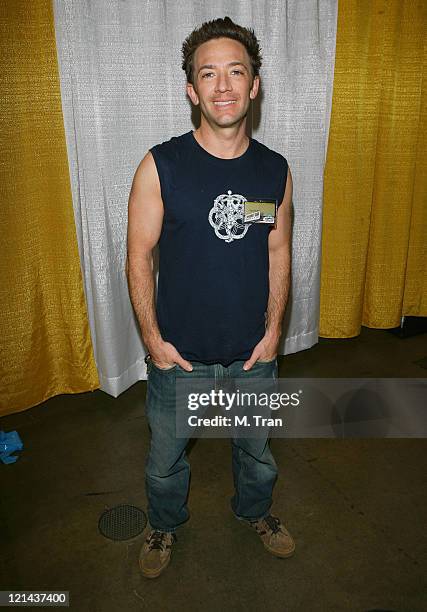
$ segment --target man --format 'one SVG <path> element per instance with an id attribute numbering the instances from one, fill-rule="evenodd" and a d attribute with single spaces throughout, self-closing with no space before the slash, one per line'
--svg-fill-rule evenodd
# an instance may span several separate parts
<path id="1" fill-rule="evenodd" d="M 292 180 L 286 159 L 246 135 L 246 118 L 250 104 L 259 91 L 260 48 L 254 33 L 225 17 L 204 24 L 189 35 L 183 45 L 183 65 L 187 78 L 187 93 L 193 104 L 200 107 L 201 123 L 198 129 L 153 147 L 142 160 L 135 174 L 129 200 L 128 252 L 127 271 L 131 298 L 147 349 L 148 383 L 146 410 L 152 436 L 146 468 L 149 532 L 141 552 L 140 565 L 144 577 L 157 577 L 168 565 L 177 527 L 188 519 L 187 501 L 189 482 L 189 466 L 185 452 L 188 440 L 176 437 L 175 410 L 175 384 L 177 379 L 254 377 L 275 379 L 277 375 L 277 351 L 290 280 L 290 252 Z M 271 515 L 272 491 L 277 475 L 277 468 L 270 450 L 267 436 L 262 439 L 232 439 L 232 460 L 235 494 L 230 503 L 235 516 L 258 532 L 267 550 L 279 557 L 291 556 L 295 547 L 292 538 L 278 518 Z M 275 226 L 244 222 L 243 204 L 247 197 L 278 201 Z M 159 244 L 159 269 L 157 301 L 154 294 L 152 251 Z"/>

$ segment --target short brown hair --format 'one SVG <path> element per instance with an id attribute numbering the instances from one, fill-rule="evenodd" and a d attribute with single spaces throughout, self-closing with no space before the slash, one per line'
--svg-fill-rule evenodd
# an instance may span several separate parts
<path id="1" fill-rule="evenodd" d="M 210 40 L 224 37 L 233 39 L 243 44 L 247 51 L 250 59 L 252 70 L 252 76 L 258 76 L 262 61 L 259 43 L 252 29 L 246 28 L 234 23 L 228 16 L 203 23 L 200 27 L 194 30 L 185 40 L 182 47 L 182 54 L 183 58 L 182 67 L 186 74 L 188 82 L 193 84 L 193 64 L 194 54 L 198 47 L 204 43 Z"/>

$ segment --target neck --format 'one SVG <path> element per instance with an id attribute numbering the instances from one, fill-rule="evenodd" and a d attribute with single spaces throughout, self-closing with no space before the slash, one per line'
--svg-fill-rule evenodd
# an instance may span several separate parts
<path id="1" fill-rule="evenodd" d="M 241 156 L 247 149 L 249 142 L 245 129 L 246 127 L 246 119 L 238 125 L 225 128 L 220 128 L 216 126 L 212 126 L 204 120 L 203 115 L 200 127 L 194 132 L 194 136 L 199 144 L 206 150 L 213 155 L 220 158 L 229 159 Z"/>

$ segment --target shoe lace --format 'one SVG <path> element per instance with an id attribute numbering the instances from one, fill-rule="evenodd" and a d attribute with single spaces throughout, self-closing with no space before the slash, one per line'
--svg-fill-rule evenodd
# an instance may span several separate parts
<path id="1" fill-rule="evenodd" d="M 271 515 L 269 515 L 263 519 L 265 522 L 271 530 L 273 535 L 281 531 L 280 526 L 280 519 Z"/>
<path id="2" fill-rule="evenodd" d="M 166 532 L 154 531 L 150 535 L 148 541 L 148 546 L 149 550 L 159 549 L 164 551 L 167 547 L 167 543 L 166 539 L 168 534 Z M 171 533 L 173 543 L 176 540 L 176 535 L 173 533 Z"/>

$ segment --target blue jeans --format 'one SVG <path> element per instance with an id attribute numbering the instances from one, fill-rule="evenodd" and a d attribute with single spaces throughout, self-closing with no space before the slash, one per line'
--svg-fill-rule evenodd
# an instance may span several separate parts
<path id="1" fill-rule="evenodd" d="M 189 518 L 187 503 L 189 489 L 190 469 L 185 450 L 189 439 L 176 437 L 175 394 L 175 384 L 178 377 L 189 378 L 193 377 L 217 379 L 254 377 L 265 378 L 277 378 L 277 359 L 267 362 L 256 362 L 250 371 L 244 371 L 242 367 L 245 361 L 236 361 L 227 367 L 217 364 L 208 365 L 192 361 L 193 371 L 187 372 L 177 365 L 165 370 L 159 368 L 148 359 L 148 383 L 146 405 L 146 413 L 152 434 L 150 448 L 146 464 L 145 480 L 148 503 L 148 516 L 151 527 L 159 531 L 172 532 Z M 235 493 L 231 500 L 231 508 L 238 519 L 255 520 L 268 516 L 272 501 L 272 492 L 277 476 L 277 467 L 269 447 L 268 435 L 264 438 L 232 438 L 232 465 Z"/>

